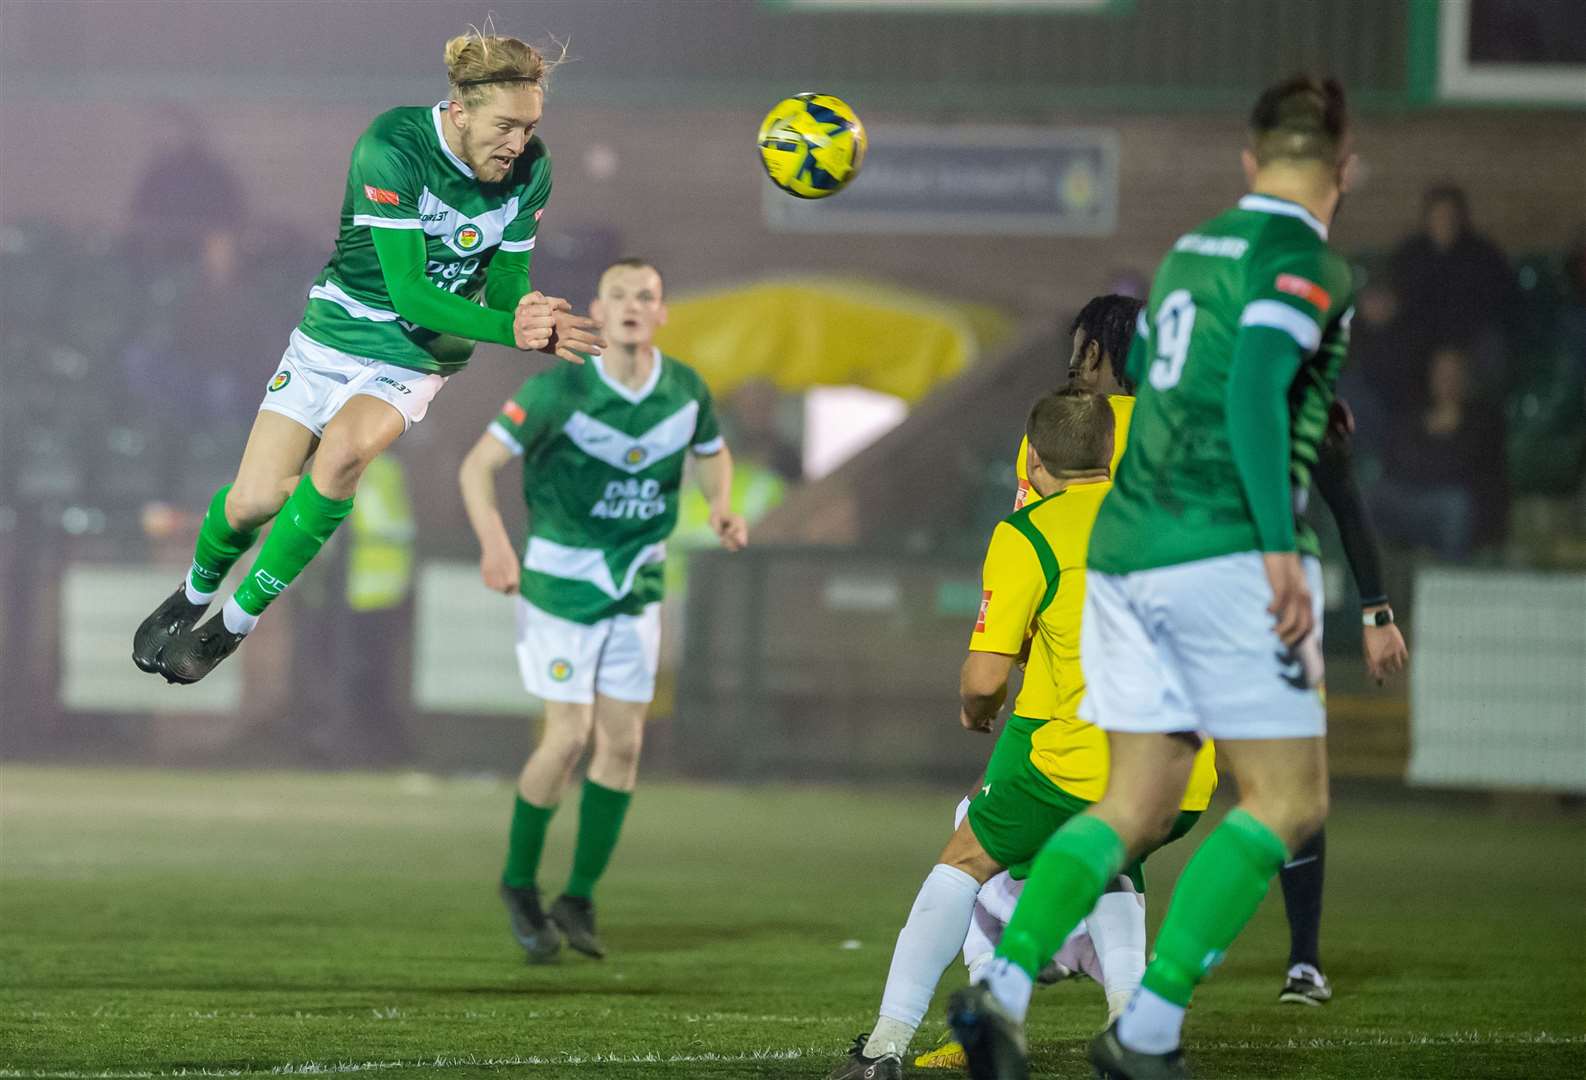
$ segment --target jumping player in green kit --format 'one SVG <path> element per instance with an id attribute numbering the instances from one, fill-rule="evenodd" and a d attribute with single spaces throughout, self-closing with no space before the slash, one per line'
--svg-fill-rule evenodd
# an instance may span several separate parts
<path id="1" fill-rule="evenodd" d="M 1273 875 L 1324 823 L 1328 801 L 1320 635 L 1321 581 L 1314 536 L 1297 525 L 1346 349 L 1352 309 L 1350 268 L 1327 247 L 1328 228 L 1345 190 L 1350 154 L 1345 98 L 1338 84 L 1299 77 L 1268 89 L 1255 104 L 1243 162 L 1251 191 L 1238 205 L 1179 238 L 1159 268 L 1126 365 L 1139 390 L 1128 446 L 1113 490 L 1100 508 L 1090 545 L 1080 653 L 1088 692 L 1080 714 L 1109 733 L 1112 778 L 1101 800 L 1053 834 L 1038 858 L 992 962 L 976 984 L 954 995 L 947 1014 L 976 1078 L 1023 1078 L 1029 1073 L 1022 1026 L 1035 976 L 1122 866 L 1163 840 L 1172 824 L 1202 735 L 1211 735 L 1238 781 L 1241 801 L 1204 840 L 1179 879 L 1142 983 L 1121 1017 L 1092 1043 L 1089 1055 L 1098 1075 L 1115 1080 L 1171 1080 L 1189 1075 L 1179 1047 L 1182 1021 L 1194 987 L 1216 965 L 1256 910 Z"/>
<path id="2" fill-rule="evenodd" d="M 538 224 L 551 190 L 551 159 L 534 131 L 540 120 L 550 64 L 536 49 L 516 39 L 476 31 L 450 40 L 444 49 L 451 94 L 434 107 L 397 108 L 377 117 L 353 148 L 335 253 L 310 289 L 304 315 L 270 380 L 233 482 L 217 491 L 202 522 L 188 579 L 137 628 L 132 648 L 135 664 L 174 683 L 196 683 L 236 649 L 272 600 L 291 584 L 352 509 L 355 490 L 366 466 L 423 416 L 447 379 L 465 366 L 476 341 L 549 352 L 575 363 L 602 347 L 594 321 L 573 314 L 567 301 L 530 291 L 529 266 Z M 226 575 L 273 518 L 274 526 L 236 594 L 206 624 L 197 625 Z"/>

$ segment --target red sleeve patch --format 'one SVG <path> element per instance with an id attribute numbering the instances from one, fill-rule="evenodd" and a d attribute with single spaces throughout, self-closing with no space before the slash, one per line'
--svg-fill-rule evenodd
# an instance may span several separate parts
<path id="1" fill-rule="evenodd" d="M 390 205 L 395 206 L 400 204 L 400 196 L 393 191 L 376 187 L 366 184 L 364 188 L 364 193 L 367 199 L 377 204 Z"/>
<path id="2" fill-rule="evenodd" d="M 502 413 L 515 424 L 522 425 L 526 420 L 526 410 L 515 401 L 509 399 L 502 407 Z"/>
<path id="3" fill-rule="evenodd" d="M 1328 292 L 1313 282 L 1296 274 L 1279 274 L 1275 284 L 1278 291 L 1299 297 L 1315 307 L 1321 312 L 1325 313 L 1331 305 L 1331 298 Z"/>
<path id="4" fill-rule="evenodd" d="M 984 633 L 986 628 L 986 617 L 988 608 L 993 594 L 992 590 L 983 590 L 982 600 L 981 601 L 974 630 L 975 633 Z"/>

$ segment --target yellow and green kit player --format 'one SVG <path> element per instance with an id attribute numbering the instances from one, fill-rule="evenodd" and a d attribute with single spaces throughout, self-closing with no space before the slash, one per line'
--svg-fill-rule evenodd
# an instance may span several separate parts
<path id="1" fill-rule="evenodd" d="M 984 559 L 982 602 L 960 678 L 961 726 L 988 733 L 1005 699 L 1011 670 L 1028 643 L 1028 664 L 1017 702 L 994 746 L 980 786 L 971 796 L 964 816 L 921 887 L 897 941 L 875 1025 L 828 1074 L 828 1080 L 885 1080 L 902 1075 L 902 1058 L 922 1020 L 941 975 L 965 941 L 982 888 L 1005 871 L 1020 880 L 1052 831 L 1091 805 L 1106 789 L 1109 764 L 1106 735 L 1077 715 L 1084 690 L 1079 654 L 1086 581 L 1086 553 L 1096 515 L 1111 487 L 1115 409 L 1103 395 L 1071 387 L 1042 397 L 1033 407 L 1026 424 L 1026 461 L 1032 500 L 998 524 Z M 1174 833 L 1186 833 L 1210 802 L 1217 780 L 1210 743 L 1201 749 Z M 1139 912 L 1139 966 L 1144 964 L 1143 872 L 1138 858 L 1111 883 L 1125 905 Z"/>
<path id="2" fill-rule="evenodd" d="M 606 951 L 595 933 L 592 893 L 613 854 L 636 780 L 645 716 L 653 698 L 659 655 L 666 541 L 676 525 L 685 462 L 691 458 L 698 484 L 710 507 L 710 525 L 724 547 L 733 552 L 747 545 L 747 524 L 731 507 L 732 463 L 706 383 L 688 364 L 660 353 L 652 341 L 666 317 L 661 277 L 653 264 L 625 258 L 603 272 L 592 311 L 604 324 L 610 349 L 581 368 L 562 365 L 527 380 L 496 417 L 462 464 L 459 476 L 469 520 L 480 542 L 484 585 L 517 596 L 517 655 L 524 688 L 545 703 L 542 738 L 520 774 L 501 889 L 515 937 L 532 963 L 554 959 L 564 938 L 573 949 L 598 958 Z M 570 881 L 548 914 L 542 909 L 536 883 L 546 831 L 577 764 L 591 742 L 593 751 L 581 795 L 578 836 Z M 495 476 L 512 459 L 521 456 L 523 493 L 529 511 L 529 536 L 520 556 L 509 538 L 496 501 Z"/>
<path id="3" fill-rule="evenodd" d="M 539 220 L 551 191 L 551 160 L 535 130 L 542 117 L 545 79 L 552 65 L 534 48 L 514 38 L 470 32 L 445 45 L 450 97 L 432 107 L 396 108 L 377 117 L 353 148 L 334 254 L 309 291 L 305 312 L 271 378 L 233 482 L 217 491 L 203 520 L 188 578 L 137 628 L 132 651 L 137 666 L 175 683 L 195 683 L 234 651 L 268 606 L 293 581 L 351 511 L 358 482 L 367 465 L 423 416 L 446 380 L 465 366 L 476 341 L 549 352 L 574 362 L 602 347 L 593 320 L 574 315 L 567 301 L 530 291 L 529 268 Z M 273 518 L 275 524 L 241 586 L 214 617 L 197 627 L 226 575 Z"/>
<path id="4" fill-rule="evenodd" d="M 1243 161 L 1251 191 L 1238 205 L 1181 237 L 1159 267 L 1126 366 L 1139 388 L 1127 453 L 1092 534 L 1081 652 L 1088 693 L 1081 714 L 1109 733 L 1112 777 L 1101 800 L 1057 831 L 1043 848 L 983 981 L 953 996 L 948 1016 L 976 1078 L 1026 1075 L 1023 1021 L 1035 975 L 1123 865 L 1161 840 L 1174 821 L 1198 746 L 1210 734 L 1239 782 L 1240 803 L 1206 838 L 1180 878 L 1139 990 L 1120 1018 L 1092 1043 L 1091 1059 L 1100 1074 L 1134 1080 L 1188 1076 L 1178 1040 L 1188 998 L 1250 918 L 1280 867 L 1324 822 L 1328 800 L 1320 636 L 1320 572 L 1311 537 L 1302 537 L 1295 523 L 1326 426 L 1353 312 L 1350 268 L 1327 245 L 1328 227 L 1345 189 L 1350 158 L 1346 106 L 1339 84 L 1300 77 L 1270 88 L 1256 102 Z"/>

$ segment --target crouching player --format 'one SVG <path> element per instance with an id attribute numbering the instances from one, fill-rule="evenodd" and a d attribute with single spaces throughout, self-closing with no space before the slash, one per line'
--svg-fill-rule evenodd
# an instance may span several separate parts
<path id="1" fill-rule="evenodd" d="M 1053 831 L 1101 795 L 1108 779 L 1105 736 L 1076 717 L 1084 689 L 1078 653 L 1089 532 L 1102 499 L 1111 488 L 1109 467 L 1113 446 L 1113 412 L 1104 396 L 1066 389 L 1043 397 L 1032 409 L 1027 425 L 1029 478 L 1041 499 L 998 524 L 986 557 L 982 605 L 963 670 L 961 724 L 971 731 L 989 731 L 1006 697 L 1008 674 L 1034 629 L 1023 690 L 989 760 L 981 788 L 971 797 L 966 819 L 951 838 L 922 887 L 898 939 L 875 1026 L 829 1074 L 829 1080 L 881 1080 L 902 1075 L 902 1057 L 925 1014 L 939 978 L 963 944 L 982 885 L 1005 869 L 1018 879 Z M 1200 757 L 1174 834 L 1182 835 L 1209 802 L 1216 781 L 1210 747 Z M 1143 887 L 1139 862 L 1124 868 L 1108 889 L 1138 894 Z M 1144 933 L 1139 934 L 1137 971 L 1144 968 Z M 1105 933 L 1096 950 L 1106 951 Z"/>
<path id="2" fill-rule="evenodd" d="M 469 519 L 479 541 L 483 582 L 496 591 L 519 594 L 517 654 L 525 689 L 545 702 L 542 738 L 520 775 L 501 890 L 513 932 L 531 963 L 555 958 L 564 937 L 572 948 L 598 959 L 606 952 L 595 931 L 592 889 L 610 861 L 635 784 L 645 715 L 653 695 L 658 662 L 665 542 L 675 525 L 685 457 L 692 454 L 698 483 L 711 508 L 710 521 L 723 546 L 733 552 L 747 545 L 747 525 L 730 507 L 732 459 L 718 428 L 709 390 L 695 370 L 657 350 L 652 339 L 666 317 L 660 274 L 646 261 L 625 258 L 603 272 L 593 307 L 609 322 L 608 351 L 584 365 L 553 368 L 527 380 L 465 458 L 459 475 Z M 586 746 L 594 747 L 582 794 L 572 877 L 548 914 L 541 907 L 536 881 L 546 830 Z M 497 506 L 494 474 L 520 455 L 530 520 L 528 545 L 520 563 Z"/>

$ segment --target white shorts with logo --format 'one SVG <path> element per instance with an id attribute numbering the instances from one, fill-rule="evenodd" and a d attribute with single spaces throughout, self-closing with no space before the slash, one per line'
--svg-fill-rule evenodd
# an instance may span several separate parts
<path id="1" fill-rule="evenodd" d="M 522 681 L 527 691 L 543 700 L 573 703 L 593 703 L 596 694 L 628 702 L 649 702 L 653 699 L 660 652 L 661 604 L 648 604 L 639 615 L 619 615 L 590 625 L 563 619 L 517 598 L 517 654 Z"/>
<path id="2" fill-rule="evenodd" d="M 405 429 L 422 420 L 430 403 L 448 379 L 438 374 L 421 372 L 380 361 L 344 353 L 309 338 L 295 329 L 280 363 L 269 381 L 259 409 L 284 414 L 321 437 L 327 425 L 353 395 L 371 396 L 387 402 L 403 416 Z"/>
<path id="3" fill-rule="evenodd" d="M 1089 570 L 1081 634 L 1081 657 L 1087 688 L 1079 715 L 1105 730 L 1134 733 L 1200 732 L 1218 739 L 1320 738 L 1325 732 L 1321 643 L 1323 589 L 1319 561 L 1302 559 L 1313 601 L 1317 629 L 1292 652 L 1277 637 L 1268 607 L 1273 598 L 1259 553 L 1246 552 L 1116 576 Z"/>

